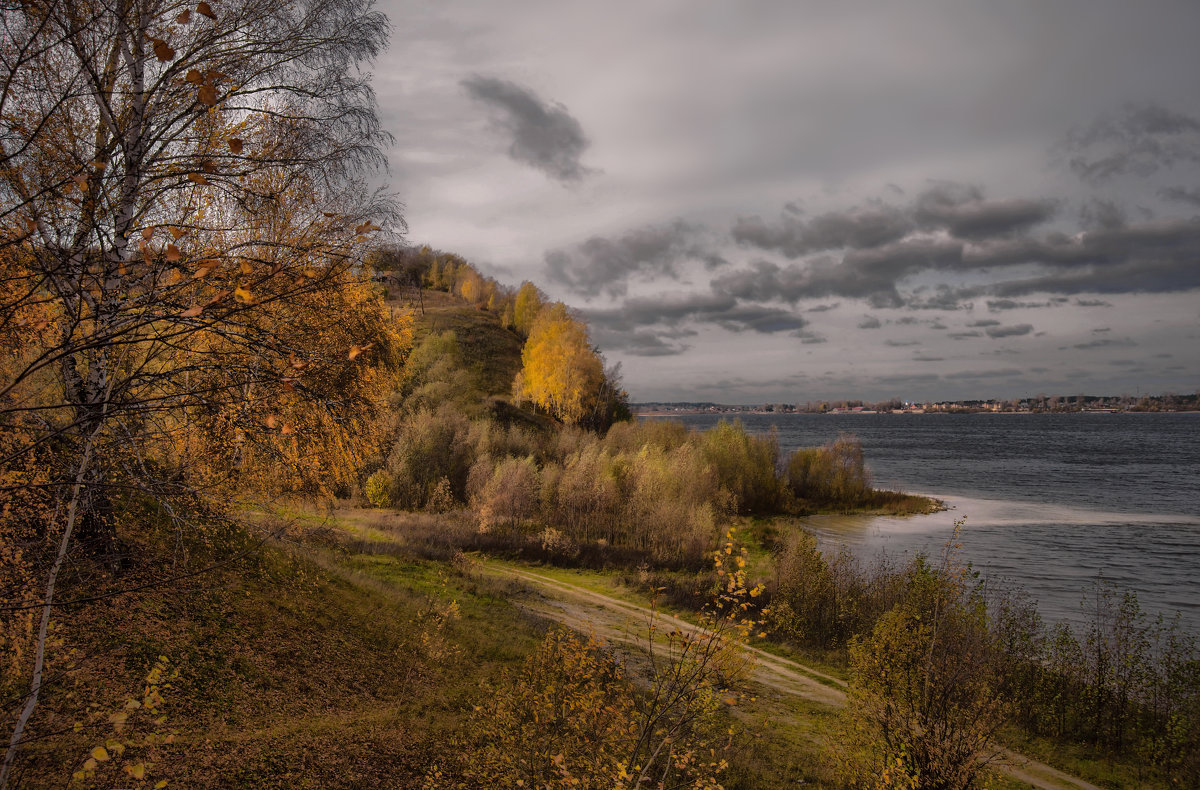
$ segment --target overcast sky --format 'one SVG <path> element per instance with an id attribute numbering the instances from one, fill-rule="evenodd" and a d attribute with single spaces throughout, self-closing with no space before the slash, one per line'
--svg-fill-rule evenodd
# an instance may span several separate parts
<path id="1" fill-rule="evenodd" d="M 409 241 L 459 253 L 505 284 L 529 279 L 581 312 L 609 362 L 620 362 L 632 399 L 750 403 L 830 399 L 1014 397 L 1037 394 L 1194 392 L 1200 383 L 1200 3 L 1083 0 L 867 2 L 684 0 L 578 2 L 384 1 L 394 29 L 390 51 L 376 63 L 375 84 L 385 124 L 395 136 L 389 181 L 406 205 Z"/>

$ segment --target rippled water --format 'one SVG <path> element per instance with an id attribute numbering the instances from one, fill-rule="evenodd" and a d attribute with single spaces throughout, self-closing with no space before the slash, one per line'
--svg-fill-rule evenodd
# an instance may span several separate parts
<path id="1" fill-rule="evenodd" d="M 843 542 L 866 554 L 883 549 L 893 555 L 940 551 L 956 518 L 967 517 L 963 554 L 990 580 L 1009 579 L 1036 599 L 1046 620 L 1079 620 L 1081 594 L 1093 589 L 1098 576 L 1137 593 L 1144 610 L 1180 614 L 1187 629 L 1200 633 L 1200 414 L 742 415 L 748 430 L 765 432 L 775 425 L 782 450 L 820 445 L 847 431 L 860 437 L 876 486 L 938 496 L 952 508 L 949 512 L 901 519 L 873 517 L 814 517 L 809 524 L 824 543 Z M 680 419 L 697 428 L 710 427 L 720 418 L 714 415 L 687 415 Z"/>

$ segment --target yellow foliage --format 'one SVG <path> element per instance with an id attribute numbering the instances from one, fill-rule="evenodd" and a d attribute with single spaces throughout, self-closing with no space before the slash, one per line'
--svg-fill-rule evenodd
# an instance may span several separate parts
<path id="1" fill-rule="evenodd" d="M 585 325 L 570 315 L 563 303 L 554 303 L 538 314 L 522 352 L 522 383 L 524 395 L 560 420 L 572 424 L 581 422 L 596 405 L 604 379 L 603 363 L 590 345 Z"/>

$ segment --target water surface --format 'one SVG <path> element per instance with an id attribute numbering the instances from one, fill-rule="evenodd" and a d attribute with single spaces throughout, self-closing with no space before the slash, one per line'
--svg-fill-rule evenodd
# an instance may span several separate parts
<path id="1" fill-rule="evenodd" d="M 966 518 L 963 555 L 993 583 L 1007 579 L 1034 598 L 1046 620 L 1081 620 L 1080 596 L 1093 591 L 1098 576 L 1137 593 L 1144 610 L 1180 614 L 1186 628 L 1200 634 L 1200 414 L 1074 414 L 946 414 L 741 415 L 745 427 L 758 433 L 777 427 L 781 450 L 820 445 L 845 432 L 859 436 L 876 485 L 939 497 L 952 509 L 942 513 L 905 518 L 863 517 L 815 517 L 807 521 L 823 544 L 846 543 L 865 556 L 883 550 L 894 556 L 939 552 L 958 518 Z M 704 414 L 679 417 L 690 426 L 707 429 L 721 416 Z"/>

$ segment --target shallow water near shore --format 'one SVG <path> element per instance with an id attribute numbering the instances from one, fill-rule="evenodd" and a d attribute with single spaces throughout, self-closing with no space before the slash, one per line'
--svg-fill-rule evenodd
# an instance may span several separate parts
<path id="1" fill-rule="evenodd" d="M 1035 599 L 1045 620 L 1083 622 L 1082 597 L 1093 594 L 1099 578 L 1136 593 L 1143 609 L 1153 615 L 1179 613 L 1184 628 L 1200 634 L 1200 414 L 922 415 L 779 415 L 742 415 L 747 428 L 758 433 L 777 426 L 781 450 L 820 445 L 847 431 L 860 437 L 876 485 L 942 498 L 950 509 L 931 515 L 907 517 L 817 516 L 805 520 L 825 549 L 845 543 L 867 562 L 881 551 L 900 561 L 918 551 L 937 557 L 958 519 L 967 519 L 961 538 L 963 559 L 982 572 L 989 585 L 1011 584 Z M 716 424 L 719 415 L 687 415 L 682 421 L 700 429 Z"/>

